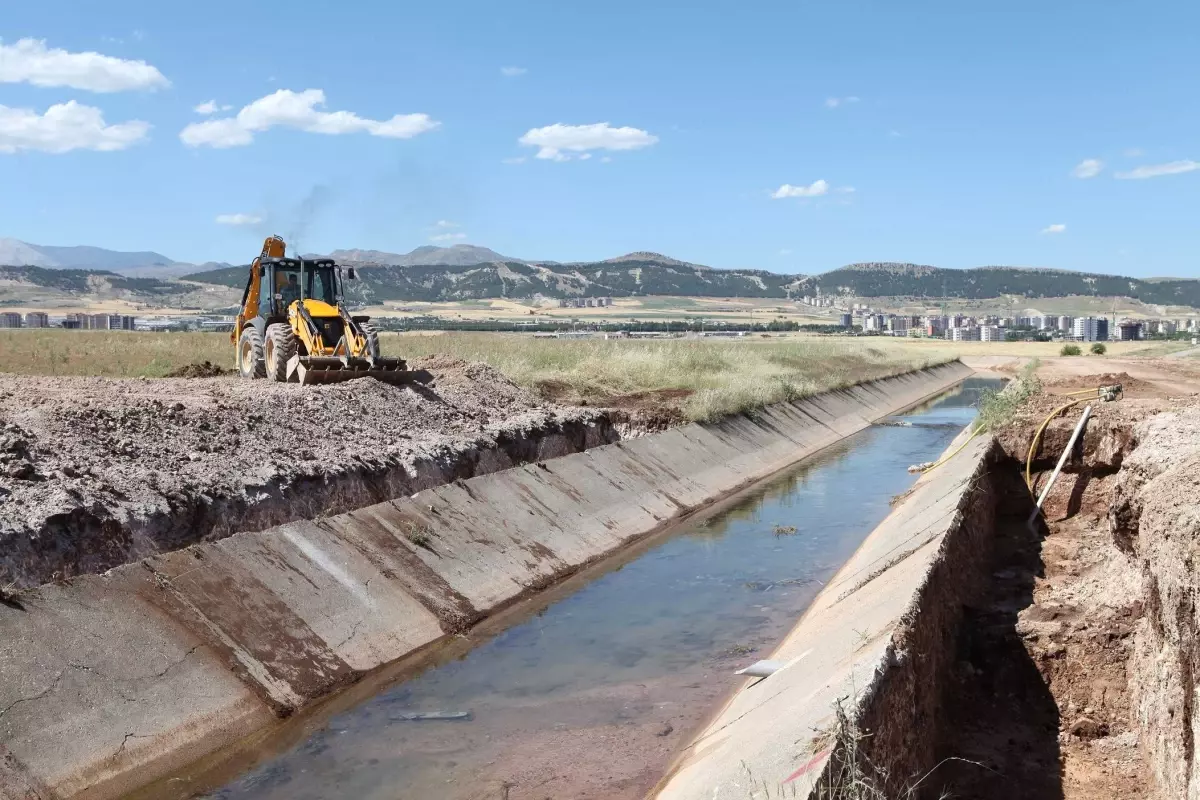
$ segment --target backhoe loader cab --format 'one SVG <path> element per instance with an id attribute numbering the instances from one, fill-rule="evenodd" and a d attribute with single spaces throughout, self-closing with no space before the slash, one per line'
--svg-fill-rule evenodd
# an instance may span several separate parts
<path id="1" fill-rule="evenodd" d="M 233 334 L 238 372 L 243 377 L 312 383 L 340 381 L 361 377 L 373 377 L 395 383 L 411 379 L 403 359 L 381 356 L 378 335 L 366 316 L 351 316 L 345 309 L 342 286 L 344 278 L 354 278 L 354 268 L 343 269 L 330 259 L 296 259 L 284 257 L 285 245 L 279 237 L 269 237 L 264 243 L 262 254 L 253 262 Z"/>

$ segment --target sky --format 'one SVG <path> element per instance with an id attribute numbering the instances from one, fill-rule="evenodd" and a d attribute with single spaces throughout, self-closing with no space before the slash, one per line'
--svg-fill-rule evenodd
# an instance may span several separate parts
<path id="1" fill-rule="evenodd" d="M 908 261 L 950 267 L 1021 265 L 1151 276 L 1200 277 L 1200 4 L 1192 2 L 855 2 L 442 2 L 105 2 L 6 3 L 0 24 L 0 235 L 40 244 L 158 251 L 180 261 L 245 261 L 257 254 L 263 235 L 279 232 L 304 253 L 354 247 L 404 253 L 419 245 L 473 243 L 523 259 L 593 260 L 645 249 L 712 266 L 813 273 L 860 261 Z"/>

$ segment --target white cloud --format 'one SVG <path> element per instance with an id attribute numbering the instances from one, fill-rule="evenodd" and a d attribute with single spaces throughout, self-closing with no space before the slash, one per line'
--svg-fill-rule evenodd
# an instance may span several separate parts
<path id="1" fill-rule="evenodd" d="M 1056 234 L 1065 233 L 1067 226 L 1064 224 L 1058 223 L 1060 224 L 1051 224 L 1041 230 L 1041 234 Z"/>
<path id="2" fill-rule="evenodd" d="M 41 87 L 65 87 L 102 93 L 136 90 L 152 90 L 169 86 L 169 82 L 158 69 L 142 61 L 127 60 L 107 56 L 94 52 L 71 53 L 61 49 L 47 49 L 45 41 L 25 38 L 12 45 L 0 44 L 0 83 L 27 83 Z"/>
<path id="3" fill-rule="evenodd" d="M 501 68 L 501 74 L 506 77 L 518 77 L 527 74 L 528 70 L 527 68 L 512 66 L 506 66 Z"/>
<path id="4" fill-rule="evenodd" d="M 1179 160 L 1162 164 L 1141 166 L 1129 171 L 1116 173 L 1115 177 L 1119 179 L 1143 179 L 1190 172 L 1200 169 L 1200 162 L 1193 160 Z"/>
<path id="5" fill-rule="evenodd" d="M 1073 177 L 1081 179 L 1088 179 L 1097 176 L 1103 169 L 1104 165 L 1102 161 L 1098 159 L 1085 159 L 1075 166 L 1071 173 Z"/>
<path id="6" fill-rule="evenodd" d="M 430 241 L 437 242 L 447 242 L 464 240 L 468 237 L 465 233 L 461 232 L 434 235 L 430 237 Z"/>
<path id="7" fill-rule="evenodd" d="M 888 133 L 889 137 L 895 138 L 899 138 L 903 135 L 901 132 L 895 129 L 891 129 Z"/>
<path id="8" fill-rule="evenodd" d="M 239 124 L 237 120 L 232 118 L 213 120 L 188 125 L 180 134 L 180 138 L 185 144 L 193 147 L 206 145 L 216 148 L 226 148 L 247 145 L 253 141 L 253 134 Z"/>
<path id="9" fill-rule="evenodd" d="M 456 228 L 461 227 L 461 224 L 446 220 L 440 220 L 435 223 L 435 227 L 439 228 L 448 229 Z"/>
<path id="10" fill-rule="evenodd" d="M 233 214 L 223 214 L 219 215 L 215 218 L 215 222 L 222 225 L 241 226 L 251 226 L 260 224 L 263 220 L 260 216 L 250 214 L 238 213 Z"/>
<path id="11" fill-rule="evenodd" d="M 801 197 L 814 197 L 824 195 L 829 191 L 829 184 L 824 179 L 820 179 L 807 186 L 800 185 L 796 186 L 789 184 L 784 184 L 777 190 L 770 195 L 774 199 L 779 199 Z"/>
<path id="12" fill-rule="evenodd" d="M 604 156 L 600 158 L 601 163 L 611 163 L 613 159 L 609 156 Z"/>
<path id="13" fill-rule="evenodd" d="M 595 150 L 621 151 L 637 149 L 650 146 L 658 142 L 658 138 L 644 130 L 630 127 L 614 128 L 605 122 L 587 125 L 570 125 L 556 124 L 530 130 L 518 140 L 520 144 L 539 147 L 535 158 L 556 161 L 566 161 L 572 158 L 571 153 L 579 154 L 579 159 L 589 155 L 586 151 Z"/>
<path id="14" fill-rule="evenodd" d="M 1123 151 L 1123 156 L 1131 158 L 1135 158 L 1143 156 L 1145 153 L 1141 148 L 1133 147 L 1134 148 L 1129 148 Z"/>
<path id="15" fill-rule="evenodd" d="M 220 111 L 222 112 L 232 110 L 232 105 L 218 105 L 213 99 L 193 107 L 193 111 L 202 115 L 210 115 Z"/>
<path id="16" fill-rule="evenodd" d="M 520 164 L 524 163 L 527 159 L 524 157 L 512 157 L 508 158 L 502 159 L 502 163 L 511 165 Z"/>
<path id="17" fill-rule="evenodd" d="M 106 124 L 100 109 L 80 104 L 73 100 L 66 103 L 50 106 L 42 116 L 30 109 L 9 108 L 0 104 L 0 153 L 13 153 L 24 150 L 61 153 L 79 149 L 101 151 L 123 150 L 144 139 L 150 128 L 149 123 L 137 120 L 110 125 Z"/>
<path id="18" fill-rule="evenodd" d="M 792 254 L 793 250 L 789 248 L 784 248 L 779 250 L 779 255 L 786 256 Z"/>
<path id="19" fill-rule="evenodd" d="M 848 96 L 846 97 L 828 97 L 825 101 L 825 107 L 832 109 L 837 108 L 843 105 L 856 103 L 859 102 L 860 98 L 856 96 Z"/>
<path id="20" fill-rule="evenodd" d="M 856 192 L 855 187 L 849 186 L 839 187 L 834 191 L 841 194 L 851 194 Z"/>
<path id="21" fill-rule="evenodd" d="M 391 119 L 382 121 L 367 119 L 348 111 L 325 112 L 317 108 L 325 104 L 325 93 L 318 89 L 309 89 L 302 92 L 281 89 L 242 108 L 235 117 L 212 120 L 188 125 L 180 134 L 181 140 L 191 147 L 206 145 L 218 148 L 246 145 L 252 142 L 254 133 L 265 131 L 273 127 L 288 127 L 308 132 L 330 135 L 360 133 L 389 138 L 409 138 L 437 128 L 440 124 L 425 114 L 394 115 Z"/>

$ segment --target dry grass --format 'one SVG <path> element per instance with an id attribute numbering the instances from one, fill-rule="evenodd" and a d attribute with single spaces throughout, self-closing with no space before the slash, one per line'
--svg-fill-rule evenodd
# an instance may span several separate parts
<path id="1" fill-rule="evenodd" d="M 689 419 L 706 420 L 942 362 L 954 356 L 951 352 L 930 349 L 921 351 L 879 346 L 882 340 L 825 337 L 751 338 L 732 340 L 571 340 L 537 339 L 516 334 L 450 333 L 423 336 L 385 334 L 381 342 L 386 353 L 408 357 L 440 353 L 490 363 L 523 387 L 596 405 L 635 393 L 672 391 L 685 396 L 683 411 Z M 232 367 L 234 353 L 225 333 L 149 333 L 43 330 L 0 331 L 0 371 L 25 374 L 159 377 L 185 365 L 207 361 Z"/>
<path id="2" fill-rule="evenodd" d="M 709 340 L 555 340 L 503 334 L 446 334 L 431 336 L 386 336 L 385 349 L 408 356 L 443 353 L 491 364 L 522 386 L 601 404 L 635 393 L 680 390 L 691 393 L 684 402 L 683 412 L 691 420 L 709 420 L 774 403 L 950 360 L 948 353 L 914 354 L 877 349 L 869 339 L 802 337 L 765 339 Z"/>
<path id="3" fill-rule="evenodd" d="M 160 377 L 182 366 L 206 361 L 233 366 L 233 348 L 226 333 L 151 333 L 108 331 L 24 330 L 0 330 L 0 372 L 42 375 L 97 375 L 117 377 Z"/>

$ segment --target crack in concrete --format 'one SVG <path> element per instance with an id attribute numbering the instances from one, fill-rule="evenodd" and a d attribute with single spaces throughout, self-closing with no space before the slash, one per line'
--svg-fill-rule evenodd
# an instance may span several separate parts
<path id="1" fill-rule="evenodd" d="M 48 687 L 37 694 L 27 697 L 19 698 L 0 710 L 0 717 L 6 714 L 18 705 L 40 699 L 46 696 L 56 689 L 67 670 L 62 669 Z"/>

